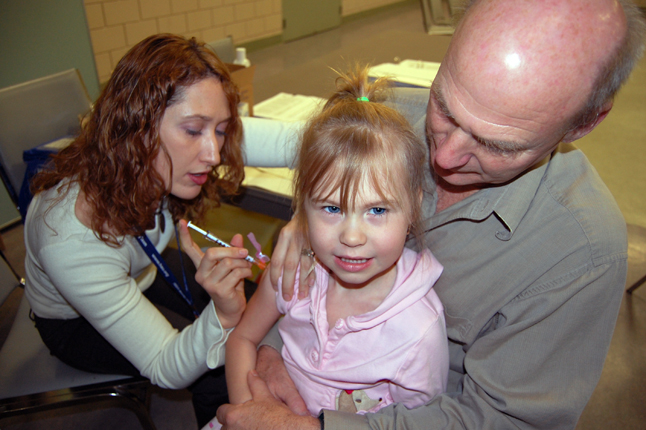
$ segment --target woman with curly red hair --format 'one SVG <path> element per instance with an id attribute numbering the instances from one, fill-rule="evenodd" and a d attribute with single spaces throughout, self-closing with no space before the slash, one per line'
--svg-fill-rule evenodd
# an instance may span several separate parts
<path id="1" fill-rule="evenodd" d="M 244 177 L 237 90 L 225 66 L 213 52 L 198 42 L 167 34 L 151 36 L 133 47 L 119 62 L 75 142 L 54 157 L 53 163 L 35 177 L 32 186 L 35 196 L 29 208 L 25 224 L 27 294 L 40 335 L 52 354 L 71 366 L 91 372 L 142 375 L 163 388 L 191 387 L 199 426 L 212 417 L 219 404 L 226 401 L 226 387 L 223 382 L 224 344 L 228 333 L 239 320 L 245 306 L 243 280 L 251 274 L 241 236 L 234 237 L 232 248 L 213 248 L 204 253 L 191 241 L 184 217 L 199 218 L 210 207 L 218 204 L 222 195 L 234 193 Z M 164 259 L 158 257 L 178 230 L 185 250 L 197 269 L 183 268 L 181 252 L 167 252 Z"/>

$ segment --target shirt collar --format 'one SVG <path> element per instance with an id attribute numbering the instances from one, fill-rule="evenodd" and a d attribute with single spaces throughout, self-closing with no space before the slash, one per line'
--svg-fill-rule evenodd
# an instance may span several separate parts
<path id="1" fill-rule="evenodd" d="M 544 160 L 509 184 L 485 188 L 475 193 L 438 214 L 433 215 L 427 223 L 427 230 L 433 229 L 441 225 L 460 219 L 466 219 L 474 221 L 481 221 L 494 215 L 504 229 L 497 232 L 496 236 L 502 240 L 510 240 L 526 213 L 536 193 L 549 164 L 550 157 L 546 157 Z M 433 198 L 433 214 L 437 203 L 437 194 Z"/>

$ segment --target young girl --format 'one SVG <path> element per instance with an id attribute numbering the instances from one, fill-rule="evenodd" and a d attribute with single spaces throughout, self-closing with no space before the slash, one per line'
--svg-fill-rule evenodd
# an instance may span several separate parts
<path id="1" fill-rule="evenodd" d="M 448 370 L 448 349 L 442 305 L 432 287 L 443 269 L 427 249 L 418 253 L 404 247 L 409 232 L 419 239 L 420 213 L 425 154 L 423 144 L 415 136 L 406 121 L 395 111 L 381 104 L 388 81 L 368 82 L 365 68 L 353 76 L 341 75 L 337 80 L 337 93 L 332 96 L 319 115 L 312 119 L 304 132 L 296 169 L 294 198 L 297 219 L 313 251 L 316 281 L 308 298 L 286 302 L 272 288 L 269 277 L 265 276 L 239 324 L 229 337 L 226 348 L 226 373 L 230 403 L 242 403 L 252 398 L 247 383 L 247 373 L 255 367 L 257 345 L 282 314 L 279 330 L 284 341 L 283 356 L 289 372 L 312 415 L 318 415 L 321 409 L 335 409 L 361 413 L 373 412 L 391 403 L 401 403 L 410 408 L 421 406 L 445 389 Z"/>

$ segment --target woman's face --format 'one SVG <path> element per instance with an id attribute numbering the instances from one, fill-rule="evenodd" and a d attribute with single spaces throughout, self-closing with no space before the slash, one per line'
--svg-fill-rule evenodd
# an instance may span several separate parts
<path id="1" fill-rule="evenodd" d="M 197 197 L 213 168 L 220 163 L 220 152 L 224 144 L 226 127 L 231 119 L 231 115 L 227 99 L 219 80 L 210 76 L 184 89 L 183 94 L 176 103 L 166 109 L 160 125 L 160 135 L 161 141 L 169 155 L 172 163 L 172 177 L 167 157 L 161 150 L 155 162 L 155 168 L 164 179 L 171 194 L 179 198 L 189 200 Z"/>

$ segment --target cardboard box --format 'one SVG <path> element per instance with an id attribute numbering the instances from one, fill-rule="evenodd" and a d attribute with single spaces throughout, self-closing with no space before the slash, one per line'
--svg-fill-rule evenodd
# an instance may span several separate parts
<path id="1" fill-rule="evenodd" d="M 252 65 L 249 67 L 227 63 L 227 66 L 231 74 L 232 80 L 238 86 L 240 93 L 240 102 L 248 102 L 249 111 L 249 115 L 253 117 L 253 78 L 256 66 Z"/>

